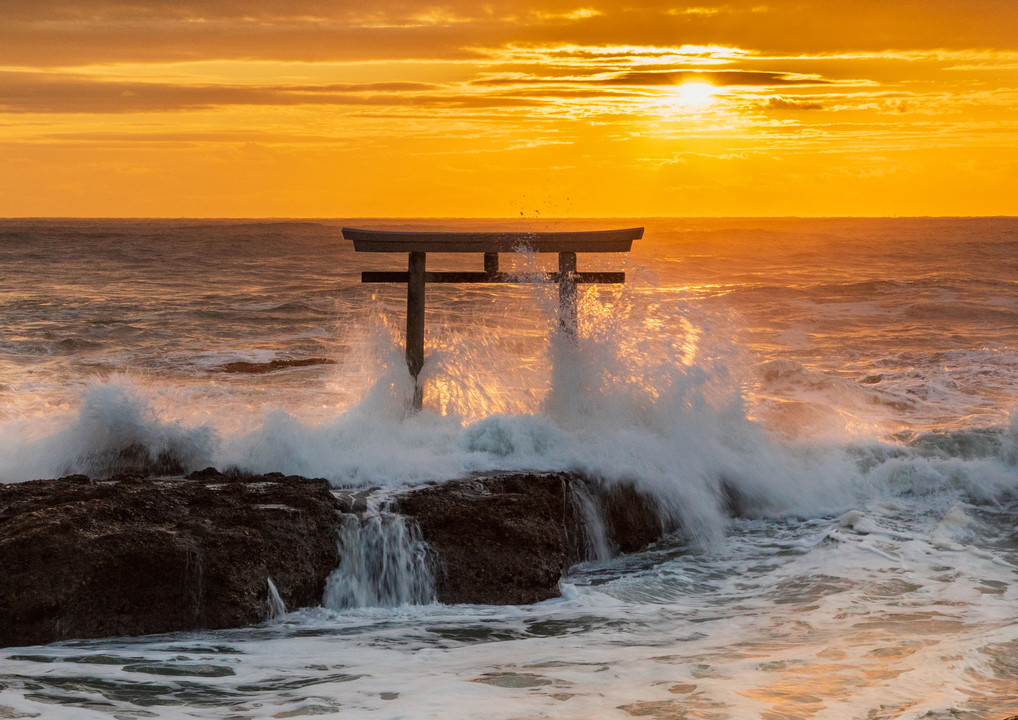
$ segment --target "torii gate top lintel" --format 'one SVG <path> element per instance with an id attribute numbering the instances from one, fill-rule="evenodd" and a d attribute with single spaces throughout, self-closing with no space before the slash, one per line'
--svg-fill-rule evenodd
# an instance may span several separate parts
<path id="1" fill-rule="evenodd" d="M 346 228 L 342 230 L 344 237 L 354 241 L 355 250 L 361 252 L 518 252 L 522 250 L 541 252 L 629 252 L 634 240 L 642 238 L 644 229 L 640 227 L 617 230 L 533 232 L 458 232 L 436 231 L 394 231 Z"/>
<path id="2" fill-rule="evenodd" d="M 416 385 L 413 407 L 419 410 L 422 406 L 422 389 L 417 379 L 424 362 L 424 330 L 425 286 L 427 282 L 454 283 L 506 283 L 525 282 L 519 276 L 499 271 L 498 253 L 510 252 L 558 253 L 558 272 L 545 273 L 545 279 L 559 285 L 559 324 L 568 334 L 576 335 L 576 283 L 625 283 L 624 272 L 577 272 L 577 252 L 630 252 L 633 240 L 643 238 L 644 227 L 613 230 L 587 231 L 518 232 L 394 231 L 351 228 L 342 228 L 343 237 L 352 241 L 357 252 L 408 252 L 407 272 L 362 272 L 362 283 L 407 283 L 407 331 L 406 356 L 408 367 Z M 446 253 L 484 253 L 484 271 L 425 272 L 427 252 Z"/>

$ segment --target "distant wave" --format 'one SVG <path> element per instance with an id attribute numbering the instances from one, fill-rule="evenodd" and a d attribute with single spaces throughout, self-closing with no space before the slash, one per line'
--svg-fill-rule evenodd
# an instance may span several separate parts
<path id="1" fill-rule="evenodd" d="M 251 374 L 263 374 L 291 368 L 336 364 L 336 361 L 326 358 L 305 358 L 301 359 L 277 359 L 266 362 L 252 362 L 240 361 L 223 364 L 215 369 L 221 372 Z"/>

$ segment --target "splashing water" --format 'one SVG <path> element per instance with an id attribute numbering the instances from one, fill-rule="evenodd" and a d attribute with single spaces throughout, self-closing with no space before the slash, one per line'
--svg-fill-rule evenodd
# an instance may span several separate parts
<path id="1" fill-rule="evenodd" d="M 323 601 L 324 607 L 335 610 L 370 607 L 395 607 L 408 604 L 422 604 L 434 601 L 434 581 L 427 548 L 416 525 L 402 516 L 374 505 L 364 515 L 344 514 L 339 528 L 338 547 L 341 560 L 339 566 L 327 579 Z"/>
<path id="2" fill-rule="evenodd" d="M 579 513 L 582 524 L 584 543 L 584 560 L 589 561 L 601 562 L 609 560 L 617 554 L 608 534 L 602 510 L 597 500 L 584 485 L 577 485 L 572 488 L 572 495 L 571 499 Z"/>
<path id="3" fill-rule="evenodd" d="M 279 619 L 287 613 L 285 604 L 280 595 L 277 588 L 269 576 L 267 580 L 268 593 L 266 602 L 267 608 L 267 616 L 269 620 Z"/>

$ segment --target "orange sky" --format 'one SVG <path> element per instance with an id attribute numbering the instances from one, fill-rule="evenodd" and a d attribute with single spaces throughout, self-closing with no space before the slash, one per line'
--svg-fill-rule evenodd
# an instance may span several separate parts
<path id="1" fill-rule="evenodd" d="M 9 0 L 0 9 L 0 216 L 224 216 L 265 217 L 446 216 L 967 215 L 1018 214 L 1018 3 L 1014 0 L 873 0 L 680 2 L 584 0 L 401 2 L 390 0 L 192 0 Z"/>

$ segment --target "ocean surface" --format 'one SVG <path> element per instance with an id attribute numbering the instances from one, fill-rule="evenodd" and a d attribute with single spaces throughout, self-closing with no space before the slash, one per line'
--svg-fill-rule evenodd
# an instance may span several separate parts
<path id="1" fill-rule="evenodd" d="M 562 598 L 527 607 L 449 606 L 428 602 L 426 569 L 405 562 L 409 595 L 381 592 L 356 568 L 338 568 L 320 608 L 284 612 L 256 628 L 0 649 L 0 717 L 87 718 L 521 718 L 816 719 L 949 718 L 1001 720 L 1018 709 L 1018 219 L 626 219 L 591 222 L 330 220 L 313 222 L 0 220 L 0 482 L 80 473 L 105 478 L 133 457 L 170 458 L 186 470 L 215 466 L 326 477 L 338 486 L 376 487 L 379 504 L 395 488 L 499 469 L 571 470 L 642 487 L 683 530 L 644 552 L 612 559 L 601 551 L 562 578 Z M 405 256 L 355 254 L 340 227 L 535 229 L 647 227 L 630 256 L 580 256 L 580 269 L 625 270 L 626 285 L 581 286 L 577 348 L 557 336 L 557 287 L 532 280 L 554 257 L 502 257 L 521 285 L 429 286 L 423 413 L 407 414 L 412 388 L 401 350 L 406 287 L 360 284 L 359 271 L 405 269 Z M 480 258 L 428 255 L 429 269 L 481 268 Z M 744 500 L 744 516 L 731 519 L 724 510 L 722 486 L 734 487 Z M 347 544 L 378 545 L 352 533 Z"/>

